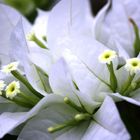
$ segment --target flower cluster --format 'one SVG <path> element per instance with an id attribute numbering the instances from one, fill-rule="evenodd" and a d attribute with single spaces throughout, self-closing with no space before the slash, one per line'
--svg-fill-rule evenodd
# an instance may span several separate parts
<path id="1" fill-rule="evenodd" d="M 133 13 L 133 8 L 137 9 L 140 5 L 138 2 L 134 3 L 129 0 L 116 0 L 108 1 L 94 18 L 91 12 L 89 1 L 85 0 L 62 0 L 48 13 L 39 10 L 39 15 L 33 26 L 14 9 L 0 3 L 0 23 L 1 21 L 0 31 L 5 34 L 0 39 L 0 102 L 4 109 L 0 108 L 0 138 L 9 133 L 18 135 L 18 140 L 36 140 L 40 139 L 51 140 L 55 139 L 68 140 L 102 140 L 106 139 L 113 140 L 129 140 L 131 137 L 118 112 L 115 102 L 119 102 L 124 100 L 132 104 L 140 106 L 139 92 L 140 88 L 140 58 L 139 54 L 140 50 L 139 24 L 138 17 L 139 12 Z"/>

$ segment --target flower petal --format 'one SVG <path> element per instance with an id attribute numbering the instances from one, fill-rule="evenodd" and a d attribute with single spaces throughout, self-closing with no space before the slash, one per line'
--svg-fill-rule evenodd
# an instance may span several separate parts
<path id="1" fill-rule="evenodd" d="M 116 140 L 121 139 L 126 140 L 130 139 L 130 137 L 120 117 L 116 107 L 113 101 L 110 97 L 106 97 L 106 98 L 100 109 L 93 115 L 94 121 L 90 125 L 83 139 L 83 140 L 92 139 L 98 139 L 102 140 L 106 139 L 111 140 Z M 111 110 L 110 108 L 111 106 Z"/>

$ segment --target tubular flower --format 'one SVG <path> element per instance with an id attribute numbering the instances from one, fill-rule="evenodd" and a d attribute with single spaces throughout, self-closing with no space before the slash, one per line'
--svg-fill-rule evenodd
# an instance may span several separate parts
<path id="1" fill-rule="evenodd" d="M 17 70 L 17 68 L 19 64 L 18 62 L 13 62 L 7 65 L 3 66 L 2 71 L 3 72 L 7 74 L 8 74 L 13 71 L 16 70 Z"/>
<path id="2" fill-rule="evenodd" d="M 130 58 L 132 59 L 128 59 L 126 62 L 126 63 L 125 67 L 127 71 L 128 70 L 132 76 L 132 74 L 134 74 L 138 73 L 140 70 L 140 59 L 138 58 Z"/>
<path id="3" fill-rule="evenodd" d="M 115 51 L 109 50 L 104 51 L 99 57 L 99 61 L 102 63 L 105 63 L 110 64 L 110 63 L 113 59 L 117 57 L 117 53 Z"/>
<path id="4" fill-rule="evenodd" d="M 18 82 L 14 81 L 10 83 L 6 88 L 6 97 L 12 99 L 20 92 L 20 83 L 17 81 Z"/>

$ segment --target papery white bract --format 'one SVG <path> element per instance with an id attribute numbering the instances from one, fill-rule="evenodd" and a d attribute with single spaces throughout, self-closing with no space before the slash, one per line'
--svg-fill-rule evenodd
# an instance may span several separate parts
<path id="1" fill-rule="evenodd" d="M 38 113 L 38 114 L 27 123 L 19 136 L 19 140 L 21 139 L 25 139 L 29 138 L 32 140 L 36 140 L 41 137 L 41 138 L 51 140 L 57 138 L 58 140 L 61 139 L 73 140 L 74 139 L 81 140 L 86 140 L 94 138 L 94 139 L 98 139 L 103 140 L 106 138 L 110 140 L 114 139 L 115 140 L 119 139 L 128 140 L 130 137 L 125 128 L 120 118 L 116 108 L 111 98 L 107 97 L 101 107 L 93 116 L 93 120 L 86 120 L 82 122 L 77 125 L 72 126 L 68 126 L 60 131 L 52 133 L 52 134 L 48 133 L 46 129 L 51 126 L 56 126 L 54 125 L 60 124 L 72 119 L 78 112 L 71 107 L 60 102 L 52 105 Z M 108 109 L 111 105 L 112 109 L 112 110 Z M 37 129 L 37 134 L 36 132 Z"/>

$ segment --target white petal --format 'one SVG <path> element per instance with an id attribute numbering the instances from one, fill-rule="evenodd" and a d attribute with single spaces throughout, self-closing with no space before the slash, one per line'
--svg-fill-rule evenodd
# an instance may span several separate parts
<path id="1" fill-rule="evenodd" d="M 49 75 L 49 79 L 50 83 L 52 89 L 55 94 L 58 94 L 65 97 L 68 96 L 66 97 L 70 97 L 70 99 L 71 99 L 76 103 L 78 103 L 78 100 L 74 92 L 74 88 L 71 77 L 66 65 L 65 61 L 62 59 L 60 59 L 57 63 L 53 65 Z"/>
<path id="2" fill-rule="evenodd" d="M 4 112 L 14 112 L 27 111 L 28 109 L 21 107 L 15 104 L 15 103 L 3 98 L 4 97 L 0 97 L 0 114 L 2 114 Z"/>
<path id="3" fill-rule="evenodd" d="M 113 94 L 111 96 L 115 99 L 125 100 L 126 101 L 133 104 L 140 106 L 140 101 L 138 101 L 136 97 L 136 99 L 133 99 L 133 97 L 129 97 L 123 96 L 118 93 Z"/>
<path id="4" fill-rule="evenodd" d="M 50 69 L 53 62 L 52 57 L 49 51 L 47 50 L 46 50 L 39 48 L 34 48 L 30 49 L 31 51 L 29 55 L 29 59 L 32 60 L 30 61 L 39 67 L 43 70 L 48 74 L 49 74 Z"/>
<path id="5" fill-rule="evenodd" d="M 49 95 L 45 97 L 42 100 L 28 112 L 12 112 L 14 113 L 8 112 L 2 113 L 0 116 L 0 138 L 4 137 L 3 136 L 11 131 L 18 126 L 26 121 L 30 118 L 37 114 L 38 112 L 48 105 L 50 105 L 54 103 L 54 102 L 58 103 L 63 101 L 58 96 L 54 95 Z"/>
<path id="6" fill-rule="evenodd" d="M 67 36 L 72 32 L 76 33 L 80 33 L 82 32 L 87 35 L 90 34 L 91 30 L 88 25 L 91 24 L 91 20 L 92 16 L 91 15 L 88 1 L 86 0 L 82 1 L 84 0 L 61 0 L 53 9 L 50 14 L 48 21 L 48 25 L 47 32 L 49 47 L 52 48 L 52 47 L 51 43 L 54 41 L 64 40 L 62 39 Z M 78 4 L 78 8 L 77 6 Z"/>
<path id="7" fill-rule="evenodd" d="M 0 23 L 1 21 L 0 31 L 2 34 L 2 36 L 0 38 L 0 53 L 4 55 L 8 55 L 9 51 L 10 43 L 9 41 L 11 33 L 14 27 L 18 21 L 20 16 L 20 15 L 17 11 L 10 7 L 3 4 L 0 4 Z"/>
<path id="8" fill-rule="evenodd" d="M 100 109 L 93 115 L 95 121 L 92 122 L 89 127 L 83 139 L 83 140 L 92 139 L 98 139 L 102 140 L 106 139 L 111 140 L 122 140 L 120 139 L 126 140 L 130 139 L 130 137 L 120 117 L 116 107 L 113 101 L 110 97 L 106 97 L 106 98 Z M 111 110 L 110 108 L 111 106 Z"/>
<path id="9" fill-rule="evenodd" d="M 130 23 L 128 19 L 128 15 L 127 15 L 125 10 L 124 5 L 123 5 L 121 0 L 113 0 L 112 3 L 112 7 L 107 14 L 103 23 L 101 27 L 100 25 L 101 32 L 100 30 L 100 35 L 97 36 L 99 36 L 98 40 L 102 41 L 101 42 L 105 40 L 107 42 L 102 42 L 109 46 L 111 46 L 112 45 L 107 43 L 109 43 L 108 41 L 112 39 L 118 41 L 122 48 L 123 48 L 128 52 L 130 56 L 133 56 L 133 42 L 134 40 L 133 35 L 133 31 L 130 25 Z M 108 35 L 108 39 L 106 38 Z M 106 40 L 104 38 L 105 36 Z"/>
<path id="10" fill-rule="evenodd" d="M 17 123 L 18 122 L 21 120 L 26 113 L 22 112 L 21 114 L 21 112 L 17 113 L 6 113 L 8 112 L 1 114 L 0 117 L 0 138 L 1 138 L 7 133 L 13 129 Z"/>
<path id="11" fill-rule="evenodd" d="M 124 0 L 123 3 L 124 1 L 124 5 L 126 9 L 126 11 L 129 17 L 130 17 L 135 21 L 139 28 L 140 28 L 140 16 L 139 15 L 140 11 L 139 6 L 140 8 L 140 1 L 138 0 L 136 0 L 132 2 L 131 0 Z"/>

